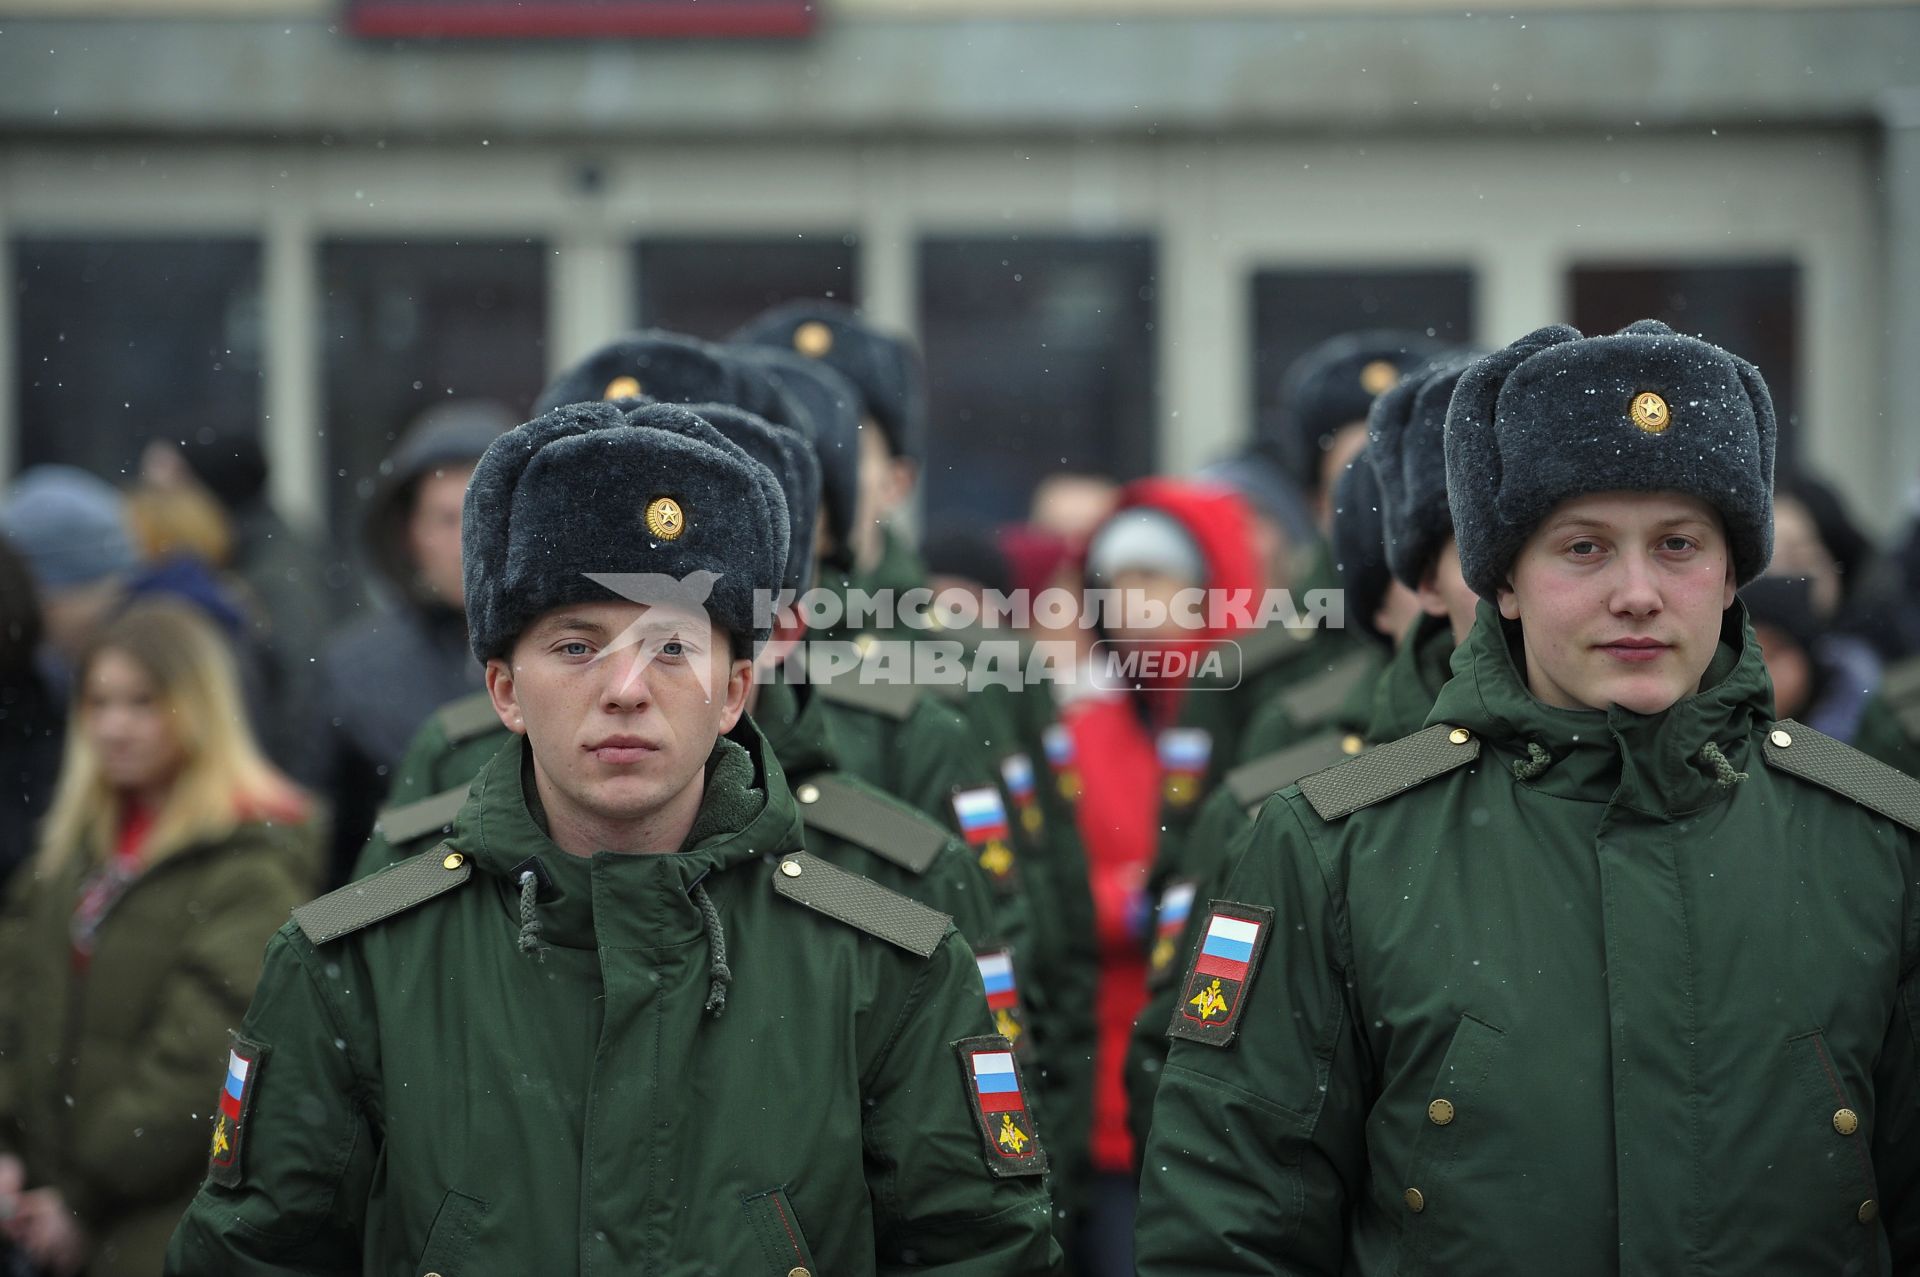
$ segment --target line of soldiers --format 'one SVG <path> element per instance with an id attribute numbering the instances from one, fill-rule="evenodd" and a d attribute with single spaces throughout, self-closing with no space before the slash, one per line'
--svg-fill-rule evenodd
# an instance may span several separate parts
<path id="1" fill-rule="evenodd" d="M 1912 1126 L 1920 1117 L 1920 884 L 1913 876 L 1920 784 L 1774 712 L 1770 682 L 1736 591 L 1771 553 L 1774 420 L 1760 374 L 1729 353 L 1648 321 L 1606 338 L 1549 327 L 1496 352 L 1451 351 L 1393 333 L 1342 338 L 1301 366 L 1291 450 L 1271 460 L 1307 493 L 1328 548 L 1291 590 L 1344 589 L 1345 621 L 1248 635 L 1229 690 L 1198 678 L 1160 741 L 1166 782 L 1147 945 L 1150 994 L 1126 1063 L 1140 1166 L 1141 1273 L 1906 1271 L 1920 1254 Z M 302 908 L 275 939 L 218 1101 L 209 1178 L 172 1243 L 169 1272 L 1043 1273 L 1056 1270 L 1087 1203 L 1097 954 L 1073 770 L 1047 686 L 895 684 L 793 677 L 786 658 L 804 638 L 865 648 L 918 631 L 844 625 L 809 634 L 799 610 L 756 607 L 764 595 L 913 589 L 925 576 L 905 543 L 870 516 L 876 493 L 908 472 L 925 416 L 913 350 L 834 306 L 770 311 L 722 347 L 649 332 L 601 348 L 544 391 L 534 417 L 490 447 L 468 489 L 464 526 L 468 627 L 488 692 L 444 707 L 417 735 L 351 885 Z"/>

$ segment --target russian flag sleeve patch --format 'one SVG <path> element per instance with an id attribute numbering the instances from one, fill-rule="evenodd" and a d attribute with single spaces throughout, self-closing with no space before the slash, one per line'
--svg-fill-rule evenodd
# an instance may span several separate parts
<path id="1" fill-rule="evenodd" d="M 225 1187 L 236 1187 L 242 1178 L 244 1145 L 247 1124 L 267 1050 L 264 1044 L 252 1042 L 235 1034 L 230 1048 L 226 1074 L 217 1099 L 208 1173 L 210 1180 Z"/>
<path id="2" fill-rule="evenodd" d="M 1272 927 L 1274 912 L 1271 908 L 1218 900 L 1213 901 L 1170 1022 L 1168 1036 L 1224 1047 L 1233 1041 L 1244 1006 L 1247 992 L 1258 969 Z"/>
<path id="3" fill-rule="evenodd" d="M 1021 1079 L 1018 1061 L 1009 1042 L 998 1034 L 963 1039 L 955 1044 L 977 1127 L 984 1138 L 987 1169 L 996 1177 L 1005 1177 L 1043 1174 L 1049 1167 Z"/>

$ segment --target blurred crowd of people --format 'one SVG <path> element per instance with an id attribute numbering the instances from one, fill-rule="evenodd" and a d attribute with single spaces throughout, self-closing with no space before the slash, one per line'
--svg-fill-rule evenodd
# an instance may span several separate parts
<path id="1" fill-rule="evenodd" d="M 446 402 L 410 425 L 380 468 L 351 546 L 318 543 L 274 513 L 258 435 L 217 430 L 148 442 L 138 474 L 103 476 L 51 465 L 18 475 L 0 500 L 0 1111 L 0 1224 L 20 1272 L 152 1273 L 206 1169 L 206 1130 L 224 1044 L 250 1002 L 263 948 L 294 906 L 350 881 L 371 837 L 402 847 L 406 833 L 383 815 L 473 774 L 395 787 L 411 750 L 444 710 L 484 691 L 467 633 L 461 509 L 476 464 L 517 416 L 491 402 Z M 907 519 L 916 486 L 942 482 L 918 467 L 922 407 L 888 418 L 923 390 L 869 387 L 852 458 L 821 452 L 821 585 L 997 593 L 1105 589 L 1168 603 L 1183 591 L 1343 591 L 1343 626 L 1309 623 L 1273 634 L 1176 624 L 1036 622 L 1017 637 L 1073 641 L 1084 664 L 1103 640 L 1199 653 L 1233 640 L 1234 663 L 1219 686 L 1184 672 L 1046 685 L 1036 723 L 931 786 L 904 778 L 889 791 L 973 845 L 967 814 L 948 809 L 955 783 L 984 775 L 1016 817 L 1034 804 L 1035 773 L 1073 829 L 1060 835 L 1034 893 L 1033 948 L 1053 965 L 1032 975 L 1043 1050 L 1060 1043 L 1041 1098 L 1058 1120 L 1054 1192 L 1068 1258 L 1088 1277 L 1130 1274 L 1133 1201 L 1145 1119 L 1133 1039 L 1192 902 L 1167 898 L 1170 859 L 1230 770 L 1319 732 L 1372 689 L 1394 648 L 1427 617 L 1472 619 L 1465 587 L 1414 590 L 1394 580 L 1362 455 L 1373 400 L 1443 351 L 1419 334 L 1361 333 L 1333 338 L 1289 373 L 1284 412 L 1237 453 L 1188 476 L 1056 475 L 1038 487 L 1025 523 L 935 525 L 913 546 Z M 1772 565 L 1742 592 L 1784 718 L 1793 718 L 1910 772 L 1920 759 L 1920 522 L 1881 540 L 1862 527 L 1832 484 L 1809 468 L 1776 477 Z M 940 730 L 980 735 L 975 708 L 938 706 L 959 725 L 901 728 L 891 761 Z M 665 374 L 603 396 L 678 398 Z M 1065 1002 L 1088 995 L 1089 1040 L 1066 1025 Z M 779 412 L 742 390 L 728 402 L 765 417 Z"/>

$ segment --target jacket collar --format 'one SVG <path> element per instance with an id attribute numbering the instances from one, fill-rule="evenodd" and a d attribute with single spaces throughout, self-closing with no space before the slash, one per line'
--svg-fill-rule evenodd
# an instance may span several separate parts
<path id="1" fill-rule="evenodd" d="M 1724 612 L 1718 649 L 1698 691 L 1659 714 L 1641 715 L 1614 705 L 1605 711 L 1577 711 L 1546 706 L 1527 690 L 1518 657 L 1519 633 L 1482 600 L 1472 632 L 1452 657 L 1453 678 L 1443 687 L 1426 721 L 1466 727 L 1483 740 L 1485 762 L 1505 768 L 1522 763 L 1519 784 L 1556 796 L 1617 806 L 1657 819 L 1670 819 L 1701 810 L 1728 798 L 1735 786 L 1711 758 L 1716 750 L 1736 772 L 1759 760 L 1750 747 L 1754 727 L 1772 718 L 1772 690 L 1742 602 Z M 1529 743 L 1545 751 L 1545 761 L 1529 749 Z"/>
<path id="2" fill-rule="evenodd" d="M 767 682 L 760 685 L 753 717 L 774 756 L 779 759 L 783 770 L 794 777 L 804 777 L 840 767 L 831 722 L 819 697 L 813 694 L 813 687 L 805 683 Z"/>
<path id="3" fill-rule="evenodd" d="M 800 821 L 783 774 L 760 732 L 744 714 L 733 732 L 718 741 L 707 765 L 707 790 L 687 844 L 676 854 L 637 854 L 600 851 L 589 857 L 570 856 L 550 841 L 532 789 L 531 759 L 524 738 L 515 736 L 484 768 L 454 826 L 453 845 L 473 856 L 477 870 L 496 882 L 503 906 L 518 922 L 520 873 L 531 866 L 541 879 L 536 899 L 541 941 L 569 948 L 660 948 L 693 942 L 704 935 L 704 920 L 690 893 L 702 880 L 800 846 Z"/>

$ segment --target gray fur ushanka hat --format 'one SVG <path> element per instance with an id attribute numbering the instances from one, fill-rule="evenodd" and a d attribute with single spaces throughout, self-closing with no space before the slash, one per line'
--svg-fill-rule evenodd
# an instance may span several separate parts
<path id="1" fill-rule="evenodd" d="M 1386 599 L 1394 579 L 1388 565 L 1381 489 L 1376 469 L 1367 460 L 1368 448 L 1344 470 L 1334 484 L 1334 509 L 1330 539 L 1336 572 L 1347 599 L 1347 624 L 1369 639 L 1390 649 L 1399 636 L 1380 634 L 1372 620 Z"/>
<path id="2" fill-rule="evenodd" d="M 1770 397 L 1757 368 L 1721 348 L 1645 319 L 1611 336 L 1586 337 L 1565 324 L 1542 328 L 1471 365 L 1454 389 L 1445 424 L 1446 473 L 1464 580 L 1483 598 L 1494 600 L 1526 538 L 1547 514 L 1568 497 L 1610 491 L 1674 491 L 1694 496 L 1717 509 L 1725 523 L 1737 585 L 1758 577 L 1771 557 L 1776 421 Z"/>
<path id="3" fill-rule="evenodd" d="M 1445 417 L 1455 385 L 1476 356 L 1463 351 L 1439 357 L 1411 374 L 1375 400 L 1369 415 L 1369 444 L 1364 454 L 1378 476 L 1388 563 L 1396 580 L 1415 591 L 1454 528 L 1447 494 L 1444 435 Z"/>
<path id="4" fill-rule="evenodd" d="M 866 411 L 859 389 L 828 365 L 776 347 L 741 344 L 727 348 L 729 353 L 743 359 L 805 408 L 808 425 L 805 433 L 814 451 L 820 473 L 821 497 L 827 516 L 827 529 L 838 547 L 849 547 L 858 504 L 859 428 Z"/>
<path id="5" fill-rule="evenodd" d="M 1381 330 L 1347 333 L 1326 340 L 1296 359 L 1287 369 L 1281 386 L 1281 415 L 1276 433 L 1265 439 L 1266 450 L 1277 457 L 1286 473 L 1309 494 L 1319 490 L 1321 458 L 1335 435 L 1347 424 L 1366 421 L 1372 402 L 1440 350 L 1440 343 L 1419 333 Z"/>
<path id="6" fill-rule="evenodd" d="M 798 301 L 779 306 L 760 315 L 733 335 L 731 341 L 788 349 L 826 364 L 859 389 L 866 409 L 879 426 L 894 456 L 917 457 L 923 452 L 927 422 L 926 383 L 918 353 L 906 339 L 876 330 L 847 307 L 824 301 Z"/>
<path id="7" fill-rule="evenodd" d="M 777 428 L 746 410 L 729 405 L 706 404 L 690 406 L 692 411 L 767 469 L 778 483 L 788 516 L 788 549 L 780 586 L 797 594 L 811 586 L 816 514 L 819 505 L 821 484 L 819 467 L 810 443 L 796 431 Z"/>
<path id="8" fill-rule="evenodd" d="M 467 490 L 463 515 L 465 593 L 471 650 L 480 661 L 506 656 L 527 624 L 556 606 L 621 597 L 591 577 L 596 574 L 654 574 L 680 581 L 712 574 L 705 606 L 714 623 L 741 643 L 765 640 L 755 609 L 756 591 L 777 591 L 786 564 L 789 520 L 779 483 L 771 473 L 699 416 L 682 407 L 648 403 L 624 412 L 615 404 L 595 402 L 562 407 L 503 434 L 482 457 Z"/>

